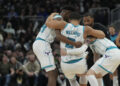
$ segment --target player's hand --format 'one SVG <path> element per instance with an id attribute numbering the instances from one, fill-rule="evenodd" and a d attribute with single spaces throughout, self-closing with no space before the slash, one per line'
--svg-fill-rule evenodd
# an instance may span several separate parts
<path id="1" fill-rule="evenodd" d="M 90 39 L 88 37 L 85 41 L 85 44 L 88 44 L 86 45 L 90 44 Z"/>
<path id="2" fill-rule="evenodd" d="M 76 42 L 75 45 L 76 49 L 77 48 L 81 47 L 82 43 L 80 42 Z"/>
<path id="3" fill-rule="evenodd" d="M 61 56 L 63 56 L 67 55 L 67 53 L 66 49 L 62 48 L 61 49 Z"/>

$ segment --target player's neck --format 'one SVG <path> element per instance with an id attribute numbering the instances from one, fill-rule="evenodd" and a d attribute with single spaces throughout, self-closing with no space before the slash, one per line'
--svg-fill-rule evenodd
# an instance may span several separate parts
<path id="1" fill-rule="evenodd" d="M 74 20 L 75 21 L 71 21 L 72 24 L 76 26 L 79 25 L 79 22 Z"/>

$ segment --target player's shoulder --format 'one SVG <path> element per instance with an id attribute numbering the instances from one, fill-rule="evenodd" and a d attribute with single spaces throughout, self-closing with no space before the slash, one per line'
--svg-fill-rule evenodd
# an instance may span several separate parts
<path id="1" fill-rule="evenodd" d="M 67 23 L 64 28 L 64 29 L 68 28 L 72 28 L 74 26 L 70 23 Z"/>

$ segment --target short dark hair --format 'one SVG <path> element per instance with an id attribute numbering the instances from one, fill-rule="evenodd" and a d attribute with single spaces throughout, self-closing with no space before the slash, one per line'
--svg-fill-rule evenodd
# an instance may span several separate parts
<path id="1" fill-rule="evenodd" d="M 75 8 L 69 5 L 66 5 L 62 7 L 61 10 L 64 10 L 75 11 Z"/>
<path id="2" fill-rule="evenodd" d="M 77 12 L 74 12 L 70 13 L 69 19 L 72 20 L 80 20 L 81 18 L 80 14 Z"/>
<path id="3" fill-rule="evenodd" d="M 94 15 L 91 13 L 87 13 L 83 15 L 85 16 L 83 17 L 86 17 L 91 16 L 89 17 L 94 18 Z"/>

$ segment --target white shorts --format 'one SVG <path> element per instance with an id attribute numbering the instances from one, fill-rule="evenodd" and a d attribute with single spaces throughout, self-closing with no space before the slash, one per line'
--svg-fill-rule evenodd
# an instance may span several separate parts
<path id="1" fill-rule="evenodd" d="M 108 51 L 107 51 L 104 56 L 97 61 L 97 62 L 90 68 L 96 72 L 97 75 L 99 73 L 102 74 L 102 76 L 106 75 L 108 73 L 112 73 L 116 70 L 120 63 L 120 50 L 118 49 L 113 49 Z"/>
<path id="2" fill-rule="evenodd" d="M 41 40 L 36 40 L 33 44 L 33 51 L 37 57 L 40 62 L 41 66 L 41 68 L 46 70 L 46 72 L 54 70 L 56 68 L 53 55 L 52 54 L 52 50 L 49 43 L 45 41 Z"/>
<path id="3" fill-rule="evenodd" d="M 64 74 L 68 79 L 73 79 L 74 78 L 76 74 L 85 74 L 83 73 L 87 72 L 87 67 L 86 60 L 84 57 L 83 59 L 71 60 L 73 61 L 65 62 L 61 61 L 61 67 Z"/>

